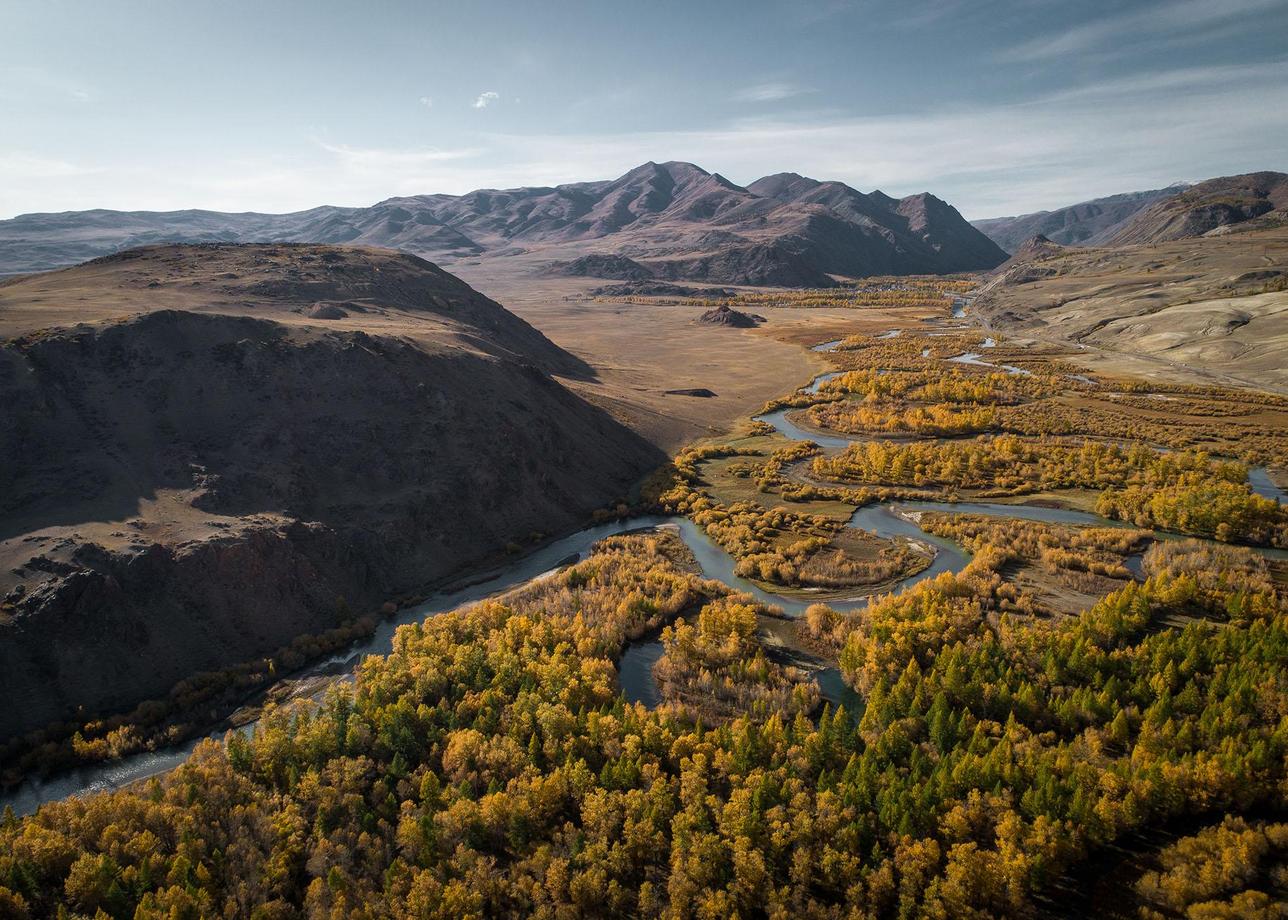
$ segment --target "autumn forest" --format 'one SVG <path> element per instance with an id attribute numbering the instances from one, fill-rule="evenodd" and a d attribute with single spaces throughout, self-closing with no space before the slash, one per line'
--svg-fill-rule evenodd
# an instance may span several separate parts
<path id="1" fill-rule="evenodd" d="M 791 295 L 798 310 L 838 296 L 860 310 L 882 295 L 909 319 L 905 328 L 852 333 L 818 353 L 832 369 L 723 436 L 690 445 L 649 477 L 638 497 L 597 516 L 622 525 L 578 560 L 514 590 L 397 629 L 390 655 L 366 657 L 355 675 L 264 711 L 252 730 L 205 742 L 176 770 L 111 792 L 48 803 L 26 818 L 7 811 L 0 833 L 0 913 L 6 916 L 207 917 L 917 917 L 1072 916 L 1108 852 L 1130 854 L 1105 893 L 1125 917 L 1278 917 L 1288 885 L 1286 657 L 1288 653 L 1288 511 L 1249 485 L 1249 474 L 1288 450 L 1288 402 L 1277 396 L 1086 373 L 1070 351 L 983 334 L 950 315 L 963 287 L 923 284 L 878 291 Z M 654 648 L 641 691 L 626 681 L 625 655 Z M 78 731 L 83 762 L 113 756 Z"/>

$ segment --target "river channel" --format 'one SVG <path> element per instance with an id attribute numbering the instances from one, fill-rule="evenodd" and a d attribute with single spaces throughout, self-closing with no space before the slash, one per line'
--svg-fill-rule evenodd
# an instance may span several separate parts
<path id="1" fill-rule="evenodd" d="M 585 556 L 597 540 L 635 530 L 663 527 L 674 529 L 693 553 L 704 576 L 751 595 L 764 604 L 778 608 L 789 618 L 798 616 L 817 599 L 842 612 L 867 605 L 873 595 L 866 590 L 849 597 L 774 594 L 735 574 L 735 560 L 685 517 L 652 515 L 596 525 L 552 542 L 463 587 L 434 595 L 420 604 L 403 609 L 349 649 L 291 675 L 291 680 L 349 675 L 365 655 L 389 655 L 397 627 L 473 603 L 553 573 L 567 563 Z M 1056 523 L 1126 526 L 1086 512 L 1044 506 L 994 503 L 904 501 L 869 505 L 856 510 L 847 524 L 885 538 L 907 538 L 936 553 L 928 568 L 877 593 L 897 592 L 944 572 L 959 572 L 971 559 L 959 545 L 921 530 L 914 512 L 929 511 L 982 514 Z M 45 802 L 117 788 L 167 771 L 183 763 L 203 737 L 157 751 L 134 754 L 106 764 L 83 767 L 43 779 L 32 778 L 0 795 L 0 806 L 9 805 L 18 815 L 29 814 Z M 826 701 L 857 714 L 862 702 L 843 681 L 839 671 L 794 645 L 790 621 L 765 617 L 760 625 L 770 650 L 812 670 Z M 626 699 L 653 708 L 662 701 L 652 668 L 663 652 L 655 635 L 629 644 L 619 662 L 619 682 Z M 841 449 L 858 440 L 802 430 L 787 419 L 788 409 L 757 416 L 790 440 L 811 440 L 827 450 Z M 1251 471 L 1249 481 L 1259 494 L 1284 501 L 1284 493 L 1262 468 Z M 808 388 L 812 392 L 837 372 L 818 375 Z M 813 351 L 831 351 L 841 342 L 837 340 L 814 346 Z M 1129 567 L 1140 577 L 1140 556 L 1129 559 Z M 1286 550 L 1261 550 L 1270 557 L 1288 558 Z M 253 722 L 236 729 L 245 733 L 254 730 Z M 222 730 L 207 737 L 222 737 Z M 1177 537 L 1158 534 L 1163 540 Z"/>

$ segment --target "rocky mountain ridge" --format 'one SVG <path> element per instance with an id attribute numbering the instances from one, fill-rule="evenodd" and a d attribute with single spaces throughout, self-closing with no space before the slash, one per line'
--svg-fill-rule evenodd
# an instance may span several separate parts
<path id="1" fill-rule="evenodd" d="M 938 273 L 990 269 L 1006 255 L 948 204 L 926 192 L 896 200 L 877 191 L 866 195 L 838 182 L 822 182 L 788 173 L 765 177 L 744 188 L 692 164 L 648 162 L 613 180 L 505 190 L 480 190 L 457 196 L 436 194 L 392 198 L 368 208 L 323 207 L 281 215 L 181 211 L 164 213 L 95 211 L 23 215 L 0 223 L 0 274 L 45 270 L 129 247 L 155 242 L 284 241 L 379 246 L 447 260 L 550 251 L 552 262 L 604 255 L 625 257 L 643 265 L 648 278 L 746 284 L 829 285 L 833 275 Z"/>
<path id="2" fill-rule="evenodd" d="M 1036 236 L 1042 236 L 1058 244 L 1095 246 L 1114 233 L 1127 221 L 1141 210 L 1158 201 L 1180 193 L 1187 186 L 1180 184 L 1161 189 L 1118 194 L 1095 199 L 1056 209 L 1015 216 L 977 220 L 971 223 L 1010 254 L 1015 254 L 1024 242 Z"/>
<path id="3" fill-rule="evenodd" d="M 1266 171 L 1215 178 L 1194 184 L 1179 183 L 1160 189 L 1107 196 L 1054 210 L 1016 216 L 971 221 L 973 225 L 1009 253 L 1015 254 L 1023 243 L 1038 235 L 1065 246 L 1112 247 L 1159 243 L 1202 236 L 1211 233 L 1241 232 L 1288 224 L 1288 176 L 1280 172 Z"/>

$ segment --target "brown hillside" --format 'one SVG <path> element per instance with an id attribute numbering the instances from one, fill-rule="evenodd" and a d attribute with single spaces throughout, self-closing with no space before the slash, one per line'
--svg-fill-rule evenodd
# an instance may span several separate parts
<path id="1" fill-rule="evenodd" d="M 1288 393 L 1288 269 L 1288 228 L 1183 239 L 1156 244 L 1094 249 L 1037 245 L 1018 255 L 990 280 L 972 309 L 1000 329 L 1079 343 L 1130 361 L 1135 373 L 1146 367 L 1162 381 L 1198 373 L 1214 380 Z"/>
<path id="2" fill-rule="evenodd" d="M 1288 174 L 1267 171 L 1235 176 L 1216 178 L 1195 185 L 1174 196 L 1159 201 L 1139 212 L 1105 241 L 1106 245 L 1117 246 L 1165 242 L 1199 236 L 1221 228 L 1234 226 L 1288 207 Z"/>
<path id="3" fill-rule="evenodd" d="M 322 246 L 158 247 L 0 286 L 0 396 L 7 408 L 0 422 L 0 693 L 10 703 L 0 715 L 0 739 L 72 713 L 117 710 L 161 694 L 188 675 L 265 655 L 298 635 L 334 626 L 343 607 L 359 614 L 483 560 L 537 532 L 572 528 L 623 493 L 663 455 L 548 374 L 589 375 L 587 367 L 492 301 L 424 261 L 396 253 Z"/>

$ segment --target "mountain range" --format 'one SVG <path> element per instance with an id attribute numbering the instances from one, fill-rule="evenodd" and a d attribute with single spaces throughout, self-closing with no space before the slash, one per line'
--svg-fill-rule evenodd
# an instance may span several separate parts
<path id="1" fill-rule="evenodd" d="M 1000 247 L 964 219 L 953 207 L 928 192 L 897 199 L 876 191 L 866 195 L 840 182 L 823 182 L 791 173 L 771 175 L 743 187 L 688 162 L 646 163 L 613 180 L 505 190 L 478 190 L 462 195 L 432 194 L 393 198 L 365 208 L 320 207 L 284 215 L 203 211 L 145 212 L 91 211 L 23 215 L 0 223 L 0 275 L 47 270 L 145 244 L 165 242 L 303 242 L 377 246 L 398 249 L 446 264 L 458 259 L 548 255 L 546 270 L 560 271 L 562 264 L 589 254 L 621 256 L 640 266 L 637 276 L 728 283 L 828 286 L 834 275 L 855 277 L 882 274 L 946 273 L 994 268 L 1007 257 Z"/>
<path id="2" fill-rule="evenodd" d="M 1174 185 L 1163 189 L 1117 194 L 1082 202 L 1061 208 L 1020 215 L 971 221 L 973 225 L 1009 253 L 1016 254 L 1028 240 L 1040 236 L 1058 244 L 1096 246 L 1138 212 L 1156 201 L 1179 193 L 1186 186 Z"/>
<path id="3" fill-rule="evenodd" d="M 966 272 L 993 269 L 1037 235 L 1062 245 L 1113 246 L 1154 243 L 1280 221 L 1288 204 L 1288 174 L 1266 171 L 1093 199 L 1057 210 L 967 222 L 954 207 L 927 192 L 896 199 L 878 191 L 863 193 L 841 182 L 817 180 L 788 172 L 766 176 L 744 187 L 688 162 L 647 162 L 616 179 L 549 186 L 398 197 L 367 207 L 324 206 L 288 214 L 228 213 L 199 210 L 160 212 L 86 211 L 28 214 L 0 222 L 0 275 L 50 270 L 141 245 L 172 242 L 298 242 L 373 246 L 401 250 L 446 265 L 477 261 L 519 272 L 642 281 L 827 287 L 838 277 Z"/>
<path id="4" fill-rule="evenodd" d="M 972 225 L 1009 253 L 1018 253 L 1027 241 L 1038 236 L 1062 245 L 1091 246 L 1118 246 L 1159 243 L 1216 233 L 1229 232 L 1229 228 L 1251 229 L 1287 219 L 1284 212 L 1288 205 L 1288 175 L 1280 172 L 1263 171 L 1246 174 L 1215 178 L 1195 184 L 1178 183 L 1162 189 L 1125 193 L 1094 199 L 1051 211 L 973 221 Z"/>

